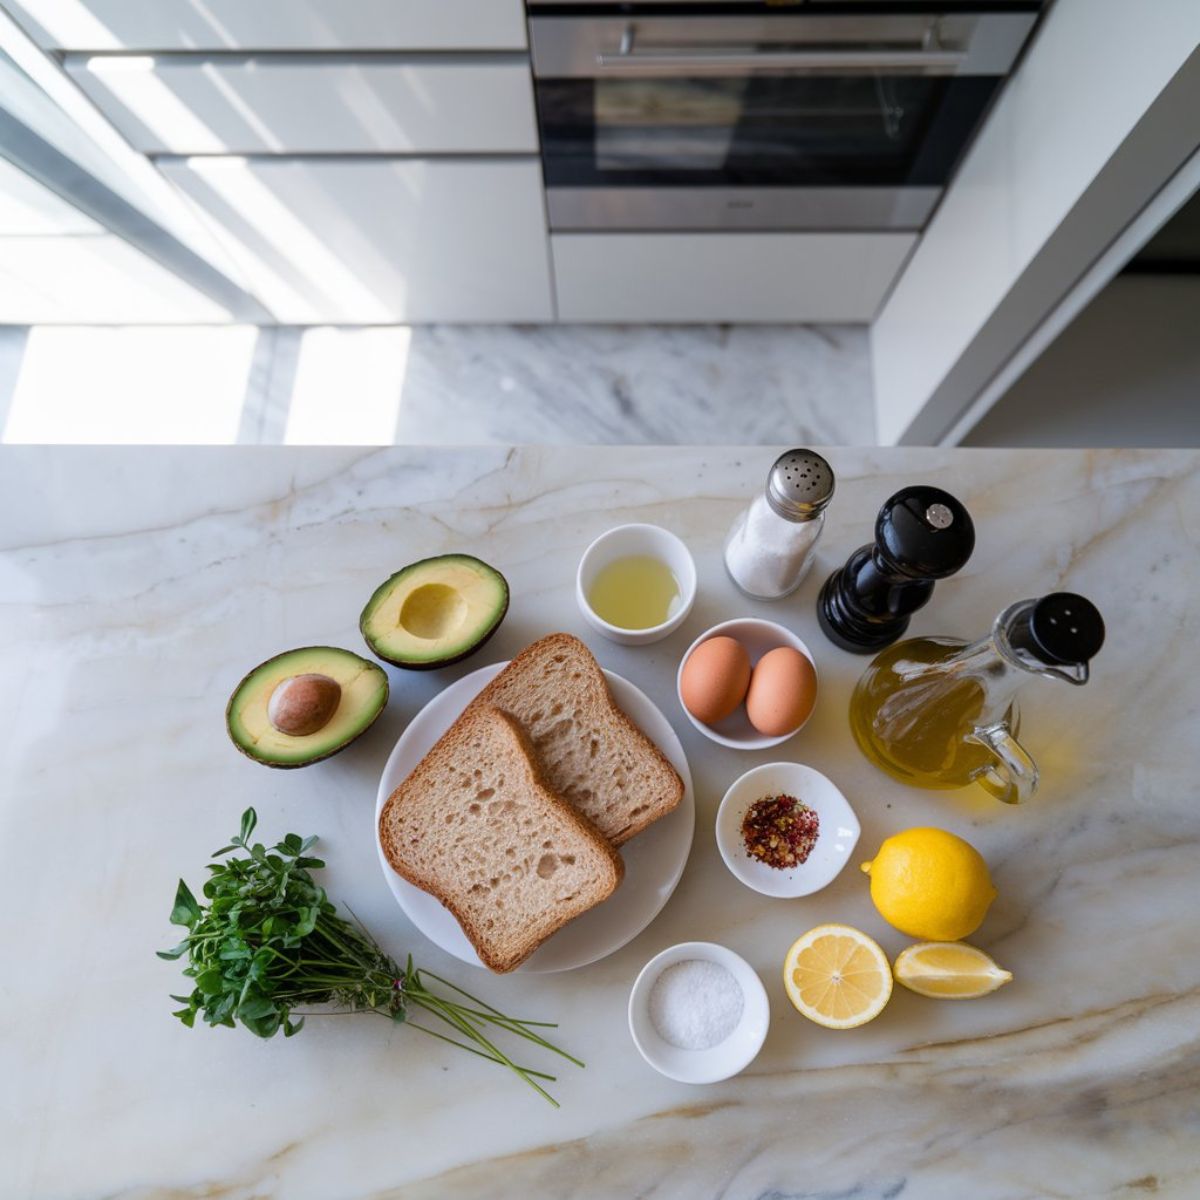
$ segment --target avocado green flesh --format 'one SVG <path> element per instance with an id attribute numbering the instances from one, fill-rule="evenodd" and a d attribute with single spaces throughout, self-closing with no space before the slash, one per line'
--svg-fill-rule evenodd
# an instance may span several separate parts
<path id="1" fill-rule="evenodd" d="M 495 631 L 507 611 L 509 594 L 504 576 L 481 560 L 465 555 L 448 555 L 419 561 L 399 571 L 374 592 L 363 613 L 359 626 L 369 647 L 383 660 L 405 667 L 432 667 L 460 660 L 479 647 Z"/>
<path id="2" fill-rule="evenodd" d="M 226 713 L 228 733 L 239 749 L 258 761 L 275 766 L 304 766 L 333 754 L 368 729 L 387 703 L 389 687 L 386 674 L 379 666 L 351 652 L 333 647 L 307 647 L 280 654 L 257 667 L 242 680 L 231 698 Z M 326 724 L 314 733 L 298 736 L 278 732 L 268 717 L 268 705 L 275 688 L 287 678 L 306 673 L 323 674 L 337 681 L 342 688 L 338 706 Z"/>

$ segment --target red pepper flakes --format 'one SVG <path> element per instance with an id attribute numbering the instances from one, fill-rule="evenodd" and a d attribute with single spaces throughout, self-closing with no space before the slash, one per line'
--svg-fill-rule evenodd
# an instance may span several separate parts
<path id="1" fill-rule="evenodd" d="M 752 857 L 772 868 L 789 869 L 805 863 L 812 851 L 819 835 L 819 818 L 817 812 L 793 797 L 782 795 L 763 797 L 750 806 L 743 819 L 741 829 L 746 851 Z"/>

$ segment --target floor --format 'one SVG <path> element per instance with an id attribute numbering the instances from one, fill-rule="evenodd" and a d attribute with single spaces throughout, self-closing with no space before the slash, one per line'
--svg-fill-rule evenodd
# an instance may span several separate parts
<path id="1" fill-rule="evenodd" d="M 537 443 L 874 444 L 874 416 L 865 326 L 444 326 L 368 328 L 216 326 L 170 327 L 0 326 L 0 439 L 5 442 L 327 444 Z"/>
<path id="2" fill-rule="evenodd" d="M 1116 277 L 1050 346 L 963 440 L 966 446 L 1200 447 L 1200 275 L 1123 274 Z"/>

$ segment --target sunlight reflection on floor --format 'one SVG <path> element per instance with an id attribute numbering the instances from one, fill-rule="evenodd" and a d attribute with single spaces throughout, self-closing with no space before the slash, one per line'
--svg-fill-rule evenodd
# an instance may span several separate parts
<path id="1" fill-rule="evenodd" d="M 387 445 L 394 441 L 412 331 L 410 327 L 359 328 L 311 328 L 303 332 L 284 438 L 286 445 Z"/>
<path id="2" fill-rule="evenodd" d="M 2 433 L 5 443 L 139 443 L 226 444 L 236 442 L 258 330 L 254 326 L 105 328 L 40 326 L 29 331 Z"/>

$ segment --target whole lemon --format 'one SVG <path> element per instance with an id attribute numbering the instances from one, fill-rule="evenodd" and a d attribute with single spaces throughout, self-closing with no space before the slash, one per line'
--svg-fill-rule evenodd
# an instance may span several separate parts
<path id="1" fill-rule="evenodd" d="M 918 827 L 906 830 L 885 840 L 874 860 L 863 864 L 861 869 L 870 876 L 870 895 L 881 916 L 897 929 L 913 937 L 930 941 L 955 941 L 970 935 L 982 922 L 996 894 L 986 863 L 977 850 L 964 840 L 942 829 Z"/>

